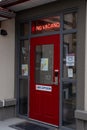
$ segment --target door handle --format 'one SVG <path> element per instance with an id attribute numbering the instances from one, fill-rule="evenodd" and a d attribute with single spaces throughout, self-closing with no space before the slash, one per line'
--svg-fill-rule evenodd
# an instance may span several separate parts
<path id="1" fill-rule="evenodd" d="M 59 71 L 60 70 L 55 70 L 54 73 L 54 85 L 58 85 L 59 83 L 59 73 L 58 75 Z"/>

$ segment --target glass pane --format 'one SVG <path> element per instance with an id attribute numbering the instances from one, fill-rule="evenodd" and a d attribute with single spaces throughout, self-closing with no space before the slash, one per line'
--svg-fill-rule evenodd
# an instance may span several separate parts
<path id="1" fill-rule="evenodd" d="M 64 29 L 75 29 L 77 26 L 77 13 L 75 12 L 67 14 L 64 15 Z"/>
<path id="2" fill-rule="evenodd" d="M 53 80 L 53 61 L 54 47 L 53 45 L 39 45 L 37 46 L 36 47 L 36 69 L 35 67 L 36 74 L 35 72 L 36 76 L 35 74 L 36 83 L 41 84 L 52 84 Z"/>
<path id="3" fill-rule="evenodd" d="M 20 26 L 20 35 L 23 36 L 28 36 L 29 34 L 29 24 L 27 23 L 21 23 Z"/>
<path id="4" fill-rule="evenodd" d="M 28 80 L 26 79 L 22 79 L 24 80 L 20 80 L 19 91 L 19 113 L 22 115 L 27 115 L 27 113 L 28 109 L 27 111 L 28 105 Z"/>
<path id="5" fill-rule="evenodd" d="M 42 19 L 36 20 L 37 21 L 32 21 L 32 28 L 31 33 L 34 34 L 38 34 L 48 32 L 55 31 L 59 31 L 60 29 L 60 16 L 53 16 L 55 17 L 50 17 Z"/>
<path id="6" fill-rule="evenodd" d="M 63 51 L 63 77 L 66 78 L 76 78 L 76 34 L 67 34 L 65 35 L 64 36 Z"/>
<path id="7" fill-rule="evenodd" d="M 28 76 L 28 53 L 29 51 L 28 52 L 29 48 L 28 50 L 29 45 L 28 47 L 29 43 L 29 41 L 28 40 L 24 40 L 20 42 L 20 74 L 23 76 Z"/>
<path id="8" fill-rule="evenodd" d="M 62 108 L 63 112 L 62 115 L 63 121 L 62 123 L 64 124 L 62 125 L 70 128 L 74 128 L 75 130 L 75 119 L 74 114 L 76 107 L 76 85 L 73 83 L 63 83 L 63 103 L 62 101 L 63 108 L 62 106 L 63 110 Z"/>

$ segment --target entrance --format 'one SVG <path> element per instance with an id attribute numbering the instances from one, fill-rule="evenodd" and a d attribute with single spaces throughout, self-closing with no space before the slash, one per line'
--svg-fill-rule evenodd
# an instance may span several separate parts
<path id="1" fill-rule="evenodd" d="M 60 35 L 53 35 L 51 36 L 46 36 L 34 38 L 31 38 L 30 47 L 30 76 L 31 74 L 30 83 L 30 97 L 29 114 L 29 118 L 43 122 L 54 125 L 59 125 L 59 93 L 60 85 L 59 81 L 60 75 Z"/>

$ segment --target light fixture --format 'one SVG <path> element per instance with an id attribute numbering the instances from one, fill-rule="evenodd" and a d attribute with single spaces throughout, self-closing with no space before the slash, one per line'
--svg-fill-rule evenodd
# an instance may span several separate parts
<path id="1" fill-rule="evenodd" d="M 7 35 L 7 31 L 3 29 L 0 29 L 0 35 L 6 36 Z"/>

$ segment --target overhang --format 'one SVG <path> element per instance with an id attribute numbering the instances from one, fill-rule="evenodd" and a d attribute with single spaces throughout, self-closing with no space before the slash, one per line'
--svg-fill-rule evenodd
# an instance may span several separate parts
<path id="1" fill-rule="evenodd" d="M 15 17 L 16 13 L 19 11 L 31 8 L 42 5 L 56 1 L 57 0 L 0 0 L 0 21 L 5 20 L 9 18 L 11 18 Z"/>

